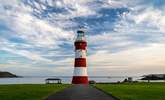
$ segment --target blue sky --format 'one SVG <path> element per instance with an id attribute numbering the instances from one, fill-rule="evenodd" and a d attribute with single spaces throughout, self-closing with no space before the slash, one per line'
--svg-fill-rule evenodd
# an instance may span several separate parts
<path id="1" fill-rule="evenodd" d="M 73 44 L 78 27 L 83 25 L 86 29 L 86 36 L 88 43 L 88 54 L 87 52 L 88 71 L 89 75 L 112 75 L 116 76 L 121 75 L 140 75 L 152 73 L 165 73 L 165 4 L 165 0 L 0 0 L 0 71 L 9 71 L 21 75 L 72 75 L 74 62 L 74 48 Z"/>

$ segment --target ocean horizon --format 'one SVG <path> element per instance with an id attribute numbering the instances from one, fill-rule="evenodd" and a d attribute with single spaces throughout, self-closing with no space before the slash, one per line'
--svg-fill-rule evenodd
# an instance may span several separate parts
<path id="1" fill-rule="evenodd" d="M 0 84 L 45 84 L 45 79 L 50 78 L 58 78 L 62 79 L 62 83 L 66 83 L 67 84 L 71 83 L 72 77 L 73 76 L 22 76 L 24 77 L 10 78 L 0 78 Z M 115 77 L 109 76 L 91 76 L 90 75 L 89 80 L 93 80 L 97 82 L 106 82 L 104 83 L 109 82 L 107 83 L 114 82 L 120 82 L 118 81 L 122 82 L 125 78 L 129 78 L 126 76 L 113 76 Z M 131 78 L 133 78 L 133 81 L 136 81 L 140 79 L 142 77 L 135 76 Z"/>

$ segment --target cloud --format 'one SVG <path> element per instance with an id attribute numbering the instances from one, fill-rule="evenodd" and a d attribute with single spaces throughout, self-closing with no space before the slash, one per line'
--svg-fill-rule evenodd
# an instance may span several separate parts
<path id="1" fill-rule="evenodd" d="M 16 9 L 24 9 L 19 12 L 14 10 L 14 11 L 11 10 L 5 13 L 5 11 L 3 14 L 4 18 L 9 17 L 8 19 L 5 19 L 5 21 L 8 25 L 12 31 L 14 31 L 15 34 L 13 35 L 17 35 L 21 38 L 27 40 L 25 41 L 29 41 L 35 45 L 42 46 L 47 46 L 58 45 L 58 40 L 61 39 L 71 39 L 67 37 L 71 37 L 73 36 L 72 32 L 67 32 L 56 26 L 51 25 L 51 24 L 46 21 L 39 19 L 32 15 L 31 14 L 32 11 L 28 12 L 26 12 L 27 7 L 22 8 L 22 6 L 20 6 L 20 7 Z"/>
<path id="2" fill-rule="evenodd" d="M 136 66 L 137 70 L 139 65 L 142 71 L 143 66 L 148 67 L 144 70 L 148 70 L 148 68 L 155 69 L 156 64 L 161 71 L 163 65 L 162 61 L 164 61 L 162 55 L 164 55 L 164 46 L 161 44 L 165 43 L 165 37 L 164 33 L 165 25 L 165 17 L 163 4 L 152 0 L 150 1 L 141 0 L 135 1 L 131 0 L 21 0 L 23 1 L 15 0 L 0 0 L 0 44 L 1 48 L 0 51 L 4 51 L 8 53 L 8 55 L 13 55 L 17 57 L 13 61 L 20 63 L 19 66 L 24 62 L 22 66 L 26 66 L 30 74 L 30 69 L 43 69 L 41 72 L 44 70 L 53 68 L 56 69 L 56 73 L 59 70 L 66 72 L 69 70 L 70 67 L 73 68 L 74 58 L 74 47 L 73 43 L 75 38 L 75 34 L 77 29 L 80 25 L 86 26 L 87 30 L 86 34 L 88 43 L 88 53 L 89 69 L 89 73 L 93 73 L 93 71 L 101 74 L 104 70 L 108 74 L 109 72 L 115 74 L 115 72 L 128 71 L 130 74 L 132 70 L 132 66 Z M 11 60 L 10 56 L 4 58 L 2 54 L 0 54 L 0 57 L 5 59 L 5 64 L 11 65 Z M 157 59 L 149 63 L 150 58 Z M 148 52 L 148 51 L 152 51 L 152 54 Z M 120 69 L 120 71 L 114 71 Z M 72 73 L 70 72 L 68 75 Z"/>
<path id="3" fill-rule="evenodd" d="M 164 11 L 160 9 L 158 9 L 151 7 L 147 7 L 149 8 L 141 8 L 135 9 L 128 13 L 124 13 L 122 16 L 122 19 L 120 23 L 119 21 L 119 26 L 117 23 L 117 27 L 120 32 L 126 32 L 131 26 L 131 29 L 129 29 L 129 32 L 133 32 L 136 33 L 141 31 L 142 32 L 160 32 L 158 33 L 164 32 L 165 24 L 164 20 L 165 18 Z"/>
<path id="4" fill-rule="evenodd" d="M 130 49 L 115 53 L 109 53 L 105 51 L 101 51 L 96 53 L 97 54 L 91 55 L 92 56 L 88 57 L 88 61 L 90 69 L 95 71 L 96 70 L 102 70 L 106 73 L 112 74 L 109 72 L 113 72 L 110 70 L 114 70 L 112 71 L 117 72 L 120 70 L 124 70 L 129 71 L 135 72 L 134 73 L 138 72 L 141 74 L 146 72 L 147 73 L 152 73 L 153 71 L 153 69 L 155 69 L 155 73 L 163 72 L 165 64 L 164 63 L 164 59 L 165 53 L 163 52 L 165 48 L 165 45 L 163 44 L 152 44 L 150 45 L 142 48 L 140 47 Z M 129 74 L 131 73 L 127 73 L 127 75 Z M 133 74 L 135 75 L 137 74 Z M 106 69 L 108 70 L 105 70 Z M 145 71 L 142 71 L 143 70 Z M 141 71 L 143 72 L 140 72 Z"/>
<path id="5" fill-rule="evenodd" d="M 36 54 L 37 53 L 33 53 L 25 50 L 15 50 L 7 48 L 1 48 L 0 50 L 7 51 L 8 52 L 22 56 L 32 60 L 38 61 L 42 61 L 51 62 L 51 60 L 46 59 L 42 57 L 41 56 Z"/>
<path id="6" fill-rule="evenodd" d="M 71 76 L 73 72 L 72 73 L 73 68 L 71 67 L 72 68 L 67 67 L 69 68 L 61 67 L 39 67 L 32 64 L 28 64 L 16 63 L 11 63 L 7 64 L 0 64 L 1 71 L 6 71 L 6 70 L 21 76 L 59 76 L 63 75 L 64 76 L 63 72 L 64 73 L 65 72 L 66 77 L 67 75 Z M 21 72 L 20 70 L 21 68 Z"/>

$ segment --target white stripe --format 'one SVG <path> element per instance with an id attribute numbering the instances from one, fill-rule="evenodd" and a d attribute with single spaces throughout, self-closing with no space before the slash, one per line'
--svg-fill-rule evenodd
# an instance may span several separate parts
<path id="1" fill-rule="evenodd" d="M 85 67 L 75 67 L 74 70 L 74 76 L 87 76 L 87 68 Z"/>
<path id="2" fill-rule="evenodd" d="M 86 50 L 76 50 L 75 53 L 75 58 L 86 58 Z"/>

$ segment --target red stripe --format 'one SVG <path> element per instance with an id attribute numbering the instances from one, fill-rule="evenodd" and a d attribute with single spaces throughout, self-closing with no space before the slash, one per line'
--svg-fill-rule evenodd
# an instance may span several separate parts
<path id="1" fill-rule="evenodd" d="M 86 50 L 87 43 L 84 41 L 76 41 L 75 44 L 75 49 L 78 50 L 79 49 Z"/>
<path id="2" fill-rule="evenodd" d="M 87 42 L 82 40 L 83 41 L 75 41 L 75 45 L 78 43 L 82 43 L 87 45 Z"/>
<path id="3" fill-rule="evenodd" d="M 76 57 L 74 66 L 77 67 L 86 67 L 86 58 L 77 58 Z"/>
<path id="4" fill-rule="evenodd" d="M 88 84 L 88 76 L 73 76 L 72 83 L 73 84 Z"/>

